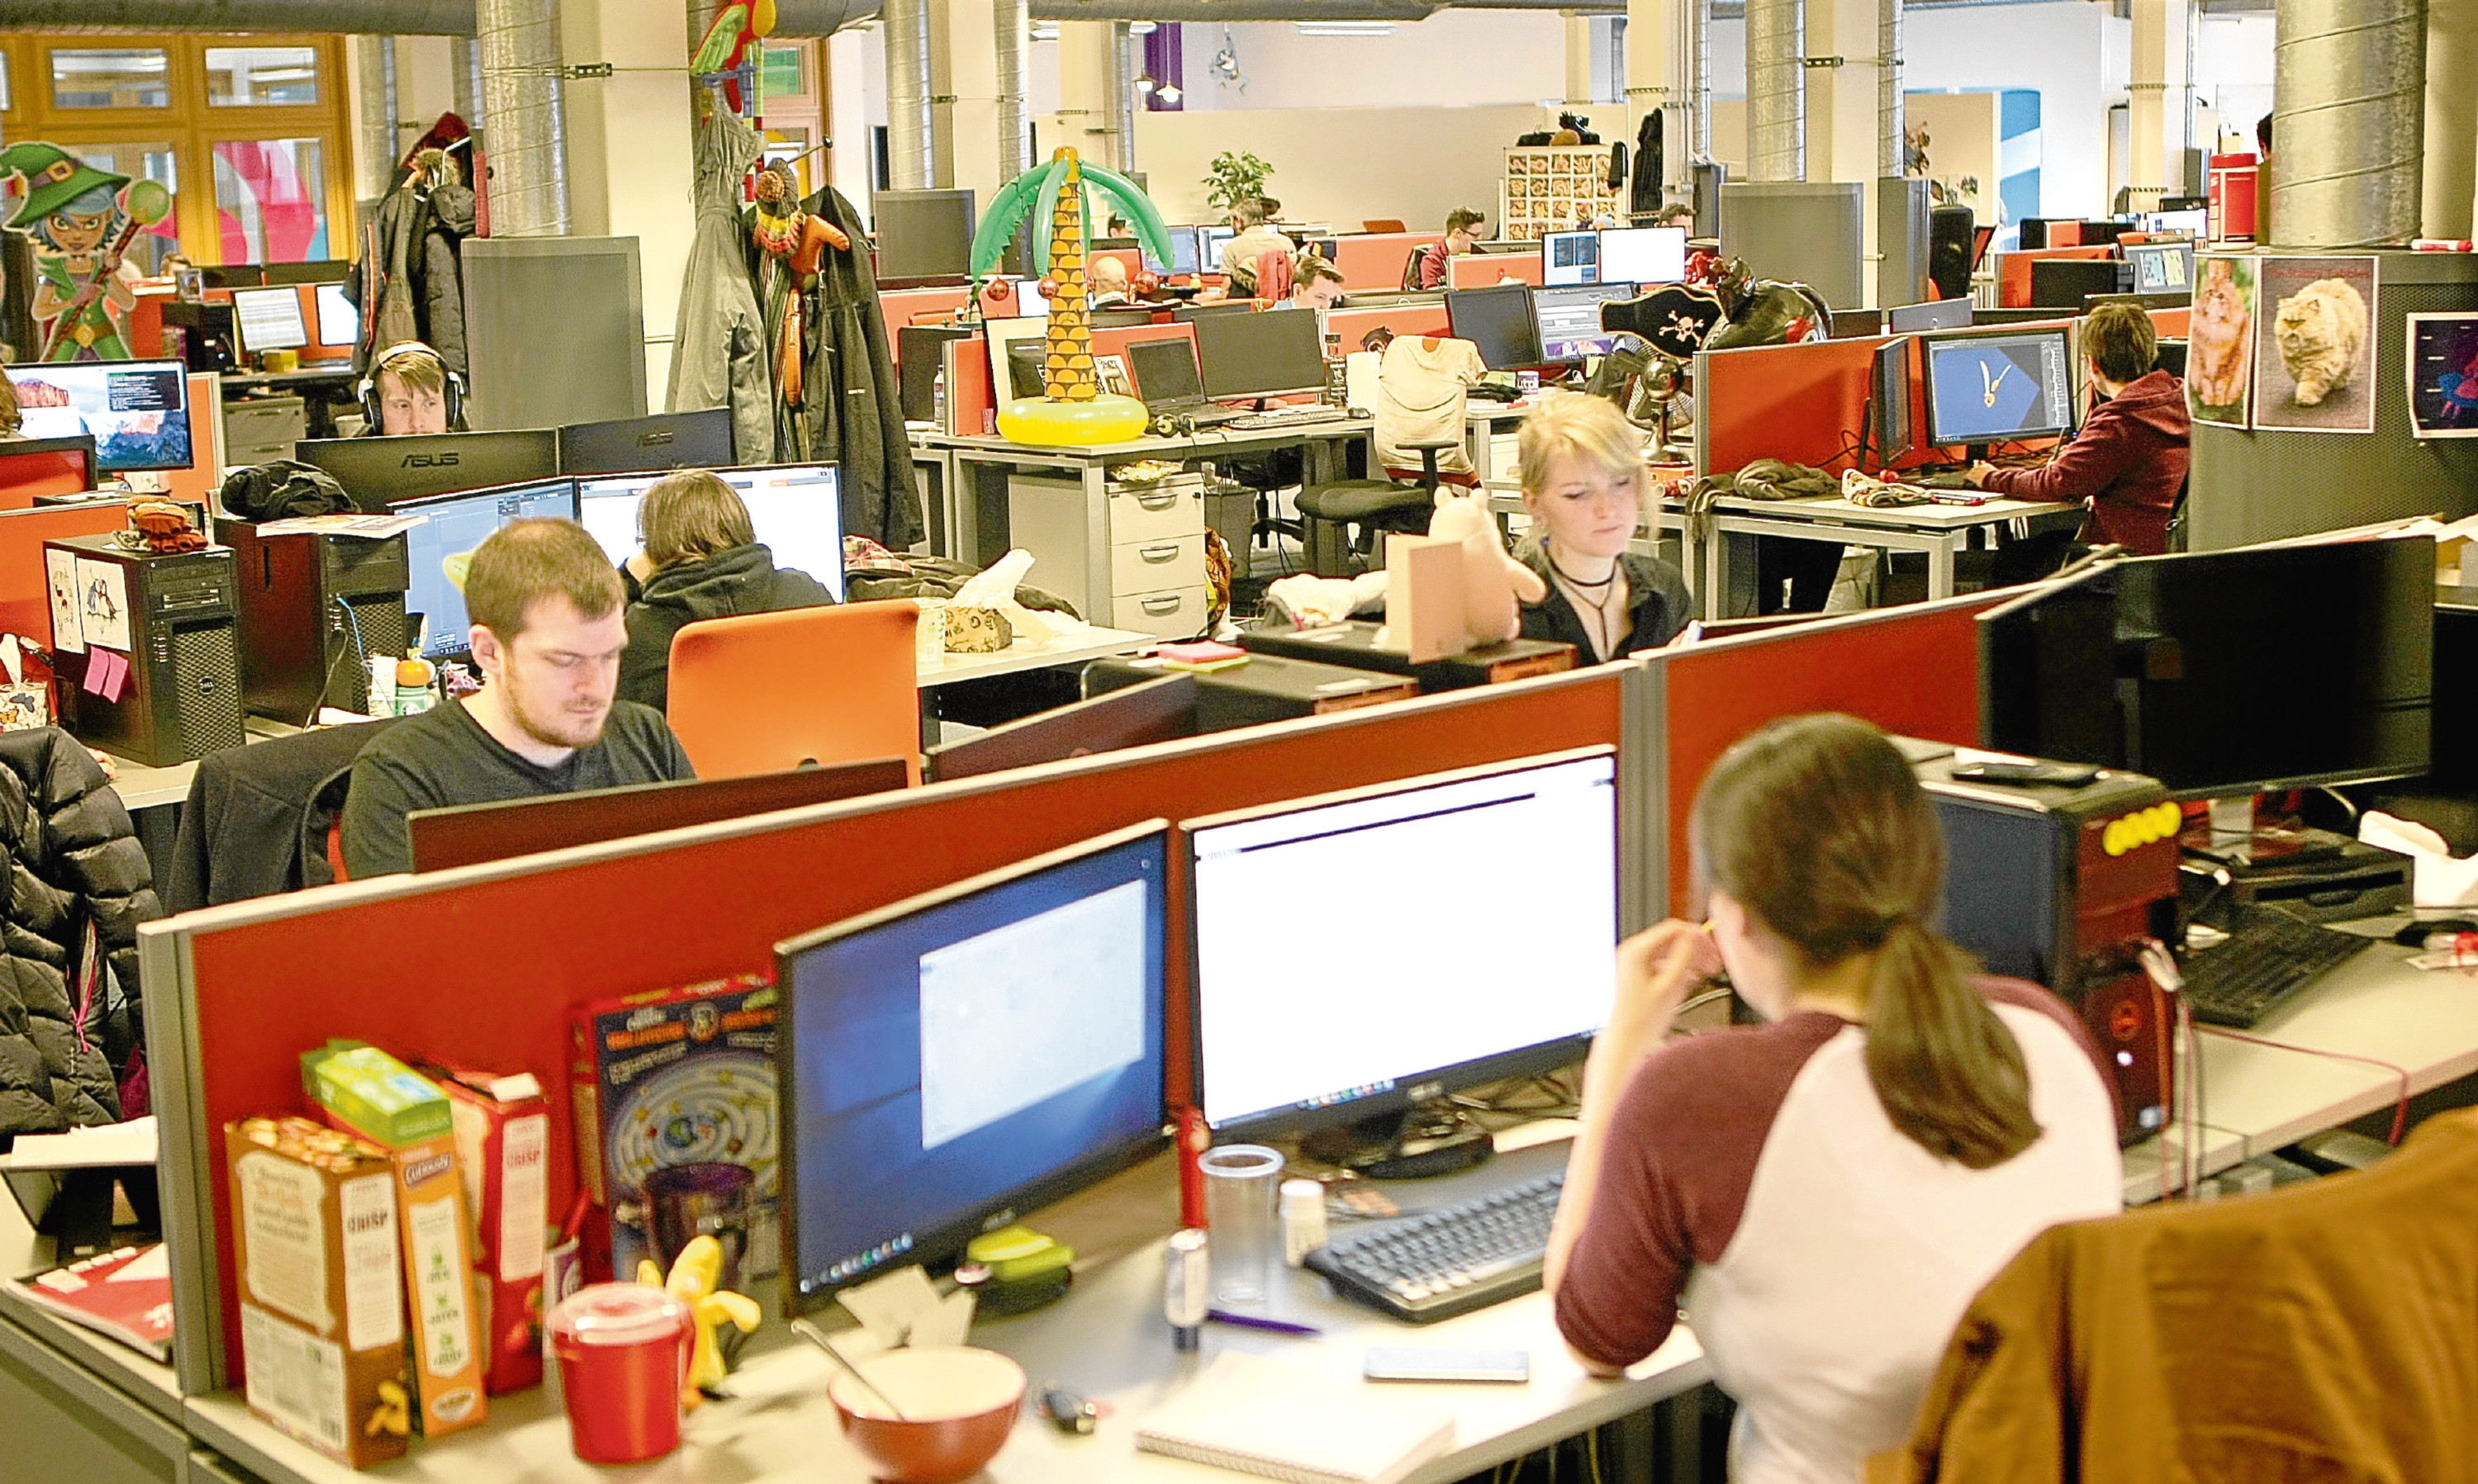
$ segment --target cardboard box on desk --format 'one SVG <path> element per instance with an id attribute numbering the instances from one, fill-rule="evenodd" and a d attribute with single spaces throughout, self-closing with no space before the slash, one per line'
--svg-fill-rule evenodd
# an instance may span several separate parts
<path id="1" fill-rule="evenodd" d="M 589 1281 L 634 1278 L 639 1261 L 652 1257 L 652 1213 L 643 1188 L 646 1177 L 661 1167 L 718 1162 L 747 1168 L 755 1178 L 740 1268 L 744 1280 L 780 1272 L 780 1244 L 775 1213 L 779 1190 L 775 1066 L 777 991 L 766 976 L 745 975 L 590 1004 L 573 1015 L 570 1075 L 579 1171 L 597 1212 L 586 1225 L 584 1262 Z"/>
<path id="2" fill-rule="evenodd" d="M 453 1130 L 468 1205 L 475 1223 L 477 1320 L 488 1393 L 496 1396 L 539 1384 L 542 1378 L 548 1126 L 547 1100 L 538 1080 L 530 1072 L 507 1075 L 423 1066 L 450 1101 Z"/>
<path id="3" fill-rule="evenodd" d="M 417 1398 L 415 1423 L 425 1436 L 438 1436 L 476 1425 L 486 1418 L 481 1354 L 476 1341 L 474 1278 L 469 1249 L 472 1238 L 447 1097 L 437 1087 L 375 1046 L 333 1042 L 301 1057 L 305 1091 L 328 1121 L 387 1149 L 394 1167 L 405 1288 L 413 1320 L 411 1334 Z"/>
<path id="4" fill-rule="evenodd" d="M 406 1451 L 410 1414 L 394 1166 L 386 1151 L 361 1139 L 301 1118 L 254 1118 L 226 1125 L 225 1144 L 241 1305 L 241 1342 L 245 1399 L 252 1413 L 309 1446 L 356 1469 Z"/>

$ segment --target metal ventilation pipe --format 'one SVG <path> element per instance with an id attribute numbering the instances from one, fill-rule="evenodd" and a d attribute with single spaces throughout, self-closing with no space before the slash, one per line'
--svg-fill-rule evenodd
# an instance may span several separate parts
<path id="1" fill-rule="evenodd" d="M 370 202 L 382 198 L 392 186 L 394 164 L 399 152 L 395 121 L 398 106 L 394 70 L 394 42 L 392 37 L 361 35 L 352 38 L 360 86 L 356 99 L 356 198 Z"/>
<path id="2" fill-rule="evenodd" d="M 2270 230 L 2279 245 L 2333 249 L 2403 244 L 2420 232 L 2425 91 L 2426 13 L 2424 0 L 2278 0 Z"/>
<path id="3" fill-rule="evenodd" d="M 932 188 L 931 163 L 932 107 L 930 78 L 930 32 L 927 0 L 886 0 L 883 10 L 889 106 L 889 173 L 894 189 L 923 189 Z"/>
<path id="4" fill-rule="evenodd" d="M 1903 75 L 1902 53 L 1904 26 L 1904 0 L 1879 0 L 1879 38 L 1877 67 L 1879 102 L 1879 179 L 1906 178 L 1906 118 L 1902 87 Z"/>
<path id="5" fill-rule="evenodd" d="M 558 35 L 556 0 L 477 0 L 476 22 L 482 71 L 482 111 L 491 130 L 485 140 L 492 173 L 490 189 L 492 231 L 497 237 L 567 236 L 569 220 L 560 71 L 564 62 Z"/>
<path id="6" fill-rule="evenodd" d="M 1802 181 L 1805 177 L 1804 0 L 1748 0 L 1746 19 L 1746 57 L 1750 179 L 1757 182 Z"/>
<path id="7" fill-rule="evenodd" d="M 1013 180 L 1030 167 L 1030 142 L 1026 113 L 1026 56 L 1030 41 L 1030 21 L 1026 0 L 995 0 L 997 113 L 999 134 L 998 164 L 1000 183 Z"/>
<path id="8" fill-rule="evenodd" d="M 484 128 L 484 101 L 482 76 L 481 50 L 478 40 L 459 38 L 451 41 L 451 63 L 454 74 L 453 95 L 455 109 L 470 129 L 478 133 Z"/>
<path id="9" fill-rule="evenodd" d="M 1690 30 L 1688 50 L 1689 65 L 1689 139 L 1692 163 L 1711 160 L 1711 97 L 1712 74 L 1711 60 L 1712 0 L 1692 0 L 1684 7 Z M 1684 178 L 1690 185 L 1693 177 L 1690 169 Z"/>
<path id="10" fill-rule="evenodd" d="M 1121 21 L 1112 24 L 1110 68 L 1111 106 L 1115 157 L 1109 163 L 1122 174 L 1135 169 L 1135 82 L 1138 72 L 1131 56 L 1135 41 L 1128 22 Z"/>

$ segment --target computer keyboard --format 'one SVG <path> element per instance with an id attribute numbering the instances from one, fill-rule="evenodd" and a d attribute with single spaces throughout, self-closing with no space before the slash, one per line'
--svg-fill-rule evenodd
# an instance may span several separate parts
<path id="1" fill-rule="evenodd" d="M 1249 431 L 1276 429 L 1343 420 L 1350 415 L 1347 410 L 1321 404 L 1304 404 L 1299 406 L 1277 408 L 1233 418 L 1226 425 L 1234 430 Z"/>
<path id="2" fill-rule="evenodd" d="M 2195 1021 L 2238 1028 L 2249 1028 L 2309 983 L 2373 944 L 2373 940 L 2304 922 L 2276 910 L 2256 909 L 2222 944 L 2196 953 L 2183 966 L 2184 993 Z"/>
<path id="3" fill-rule="evenodd" d="M 1564 1176 L 1562 1170 L 1501 1188 L 1487 1195 L 1358 1235 L 1339 1237 L 1307 1254 L 1305 1266 L 1328 1278 L 1338 1294 L 1412 1322 L 1433 1322 L 1533 1291 L 1541 1287 L 1544 1256 Z"/>

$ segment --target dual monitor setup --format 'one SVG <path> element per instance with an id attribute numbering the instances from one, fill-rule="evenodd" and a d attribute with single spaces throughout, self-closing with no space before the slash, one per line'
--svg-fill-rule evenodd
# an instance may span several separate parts
<path id="1" fill-rule="evenodd" d="M 1327 385 L 1326 350 L 1318 314 L 1302 311 L 1247 312 L 1243 304 L 1230 313 L 1198 314 L 1186 318 L 1194 337 L 1172 335 L 1129 341 L 1125 358 L 1134 391 L 1155 413 L 1199 409 L 1213 401 L 1314 394 Z M 1025 331 L 1005 341 L 1006 365 L 1015 396 L 1041 395 L 1041 343 L 1035 320 L 1024 322 Z"/>
<path id="2" fill-rule="evenodd" d="M 1682 227 L 1642 227 L 1547 233 L 1541 239 L 1543 288 L 1560 288 L 1600 284 L 1656 285 L 1682 282 L 1685 275 L 1688 230 Z"/>
<path id="3" fill-rule="evenodd" d="M 1403 1118 L 1422 1102 L 1484 1083 L 1542 1073 L 1580 1060 L 1612 1005 L 1618 906 L 1615 758 L 1606 748 L 1509 763 L 1179 823 L 1138 825 L 777 945 L 786 1027 L 778 1042 L 790 1303 L 803 1313 L 890 1266 L 951 1261 L 992 1218 L 1050 1203 L 1167 1147 L 1172 1066 L 1184 1066 L 1195 1101 L 1218 1141 L 1254 1139 Z M 1472 933 L 1437 904 L 1458 900 L 1473 873 L 1516 857 L 1558 863 L 1496 908 L 1522 932 Z M 1285 901 L 1283 933 L 1263 931 L 1266 901 Z M 1302 881 L 1350 881 L 1350 891 L 1301 891 Z M 1171 944 L 1187 942 L 1185 972 L 1171 972 Z"/>
<path id="4" fill-rule="evenodd" d="M 270 350 L 322 350 L 349 355 L 359 339 L 360 314 L 341 283 L 232 289 L 230 292 L 242 352 L 254 355 Z M 303 299 L 306 289 L 312 305 L 306 314 Z"/>

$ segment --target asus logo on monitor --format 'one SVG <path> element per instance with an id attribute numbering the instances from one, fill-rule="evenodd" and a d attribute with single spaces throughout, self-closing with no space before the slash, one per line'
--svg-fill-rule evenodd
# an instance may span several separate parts
<path id="1" fill-rule="evenodd" d="M 434 454 L 414 453 L 406 456 L 400 463 L 400 468 L 434 467 L 450 467 L 460 465 L 460 455 L 452 451 Z"/>
<path id="2" fill-rule="evenodd" d="M 640 446 L 650 447 L 672 443 L 675 440 L 675 433 L 667 429 L 657 429 L 645 433 L 639 439 Z"/>

